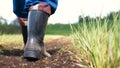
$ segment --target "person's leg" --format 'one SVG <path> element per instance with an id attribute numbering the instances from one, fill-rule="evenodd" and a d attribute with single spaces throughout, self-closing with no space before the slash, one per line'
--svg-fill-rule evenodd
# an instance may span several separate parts
<path id="1" fill-rule="evenodd" d="M 25 0 L 13 0 L 13 11 L 17 17 L 18 19 L 19 24 L 20 22 L 21 30 L 23 38 L 24 46 L 26 44 L 27 38 L 27 26 L 25 22 L 27 18 L 28 14 L 28 12 L 24 10 Z"/>
<path id="2" fill-rule="evenodd" d="M 29 10 L 28 21 L 28 38 L 24 51 L 24 58 L 29 59 L 33 59 L 31 58 L 35 59 L 39 59 L 41 54 L 42 54 L 48 57 L 51 57 L 51 55 L 47 52 L 45 47 L 44 44 L 43 40 L 44 38 L 46 27 L 47 22 L 48 18 L 51 13 L 51 8 L 48 4 L 41 2 L 41 3 L 34 5 L 36 6 L 31 6 Z"/>
<path id="3" fill-rule="evenodd" d="M 18 21 L 21 27 L 21 31 L 23 38 L 24 46 L 26 44 L 27 40 L 27 23 L 26 18 L 18 18 Z"/>
<path id="4" fill-rule="evenodd" d="M 19 18 L 26 18 L 27 20 L 28 15 L 28 11 L 24 10 L 25 2 L 25 0 L 13 0 L 13 11 L 15 15 Z"/>

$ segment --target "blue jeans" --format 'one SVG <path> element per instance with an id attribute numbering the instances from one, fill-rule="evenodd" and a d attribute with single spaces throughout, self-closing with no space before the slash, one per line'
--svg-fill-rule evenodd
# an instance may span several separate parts
<path id="1" fill-rule="evenodd" d="M 13 11 L 17 17 L 23 18 L 27 18 L 28 16 L 28 9 L 32 6 L 41 2 L 44 2 L 50 5 L 51 7 L 51 14 L 52 14 L 56 11 L 58 4 L 58 0 L 13 0 Z"/>

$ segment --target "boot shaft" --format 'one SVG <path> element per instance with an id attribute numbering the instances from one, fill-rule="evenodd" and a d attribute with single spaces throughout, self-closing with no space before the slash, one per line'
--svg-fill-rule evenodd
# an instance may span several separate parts
<path id="1" fill-rule="evenodd" d="M 46 51 L 43 40 L 44 38 L 46 27 L 47 22 L 49 15 L 47 13 L 37 10 L 31 10 L 30 12 L 29 10 L 28 21 L 28 29 L 27 27 L 28 31 L 28 39 L 26 45 L 24 49 L 24 57 L 27 58 L 40 58 L 41 53 L 42 53 L 46 56 L 50 57 L 51 55 Z"/>
<path id="2" fill-rule="evenodd" d="M 44 37 L 45 32 L 46 28 L 46 26 L 48 19 L 49 15 L 41 11 L 35 10 L 31 10 L 30 12 L 29 10 L 28 22 L 28 26 L 29 24 L 28 29 L 28 36 L 33 37 L 40 37 L 40 38 Z"/>
<path id="3" fill-rule="evenodd" d="M 27 40 L 27 26 L 22 26 L 21 24 L 21 29 L 23 38 L 24 46 L 26 44 Z"/>

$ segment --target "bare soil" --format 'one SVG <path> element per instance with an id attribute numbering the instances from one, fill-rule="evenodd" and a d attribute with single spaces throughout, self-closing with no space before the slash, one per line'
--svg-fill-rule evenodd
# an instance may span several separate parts
<path id="1" fill-rule="evenodd" d="M 4 44 L 0 44 L 0 68 L 84 68 L 84 62 L 79 61 L 78 58 L 76 58 L 74 53 L 71 47 L 72 45 L 72 43 L 70 39 L 65 37 L 55 37 L 57 38 L 52 37 L 47 39 L 49 39 L 49 41 L 46 41 L 45 39 L 45 45 L 47 49 L 47 51 L 53 56 L 49 58 L 48 57 L 44 57 L 44 56 L 39 59 L 40 60 L 34 61 L 28 61 L 25 59 L 24 59 L 22 55 L 23 55 L 23 49 L 19 48 L 15 48 L 9 47 L 11 48 L 6 48 Z M 19 45 L 17 46 L 21 46 L 21 47 L 23 46 Z"/>

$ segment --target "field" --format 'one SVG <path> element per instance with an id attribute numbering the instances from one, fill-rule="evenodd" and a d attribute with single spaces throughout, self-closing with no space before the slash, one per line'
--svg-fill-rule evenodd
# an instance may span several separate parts
<path id="1" fill-rule="evenodd" d="M 45 45 L 49 53 L 50 52 L 52 56 L 53 57 L 48 58 L 43 56 L 40 60 L 33 62 L 28 61 L 24 59 L 23 58 L 22 53 L 23 55 L 23 50 L 24 46 L 22 41 L 22 37 L 21 34 L 1 34 L 0 37 L 0 68 L 42 68 L 119 68 L 120 66 L 120 24 L 120 19 L 119 19 L 115 16 L 113 20 L 106 19 L 104 20 L 99 19 L 87 21 L 88 22 L 84 21 L 82 23 L 72 24 L 65 24 L 67 25 L 58 24 L 52 25 L 50 23 L 47 27 L 46 33 L 44 41 L 45 41 Z"/>
<path id="2" fill-rule="evenodd" d="M 58 24 L 56 25 L 51 25 L 47 27 L 47 29 L 44 41 L 45 41 L 45 45 L 48 51 L 52 56 L 53 57 L 48 58 L 43 56 L 40 60 L 33 62 L 28 61 L 24 59 L 23 58 L 22 53 L 23 55 L 23 49 L 24 47 L 22 39 L 22 35 L 20 34 L 1 34 L 0 37 L 0 68 L 34 68 L 32 67 L 37 68 L 71 68 L 78 67 L 76 68 L 87 66 L 84 64 L 88 64 L 84 62 L 86 61 L 79 61 L 79 60 L 76 54 L 75 55 L 76 51 L 74 47 L 73 45 L 72 47 L 72 40 L 70 36 L 71 32 L 70 25 L 64 25 Z"/>
<path id="3" fill-rule="evenodd" d="M 78 60 L 77 56 L 76 58 L 74 52 L 71 51 L 74 49 L 70 49 L 73 47 L 71 45 L 72 43 L 70 39 L 70 37 L 68 37 L 60 35 L 46 35 L 45 38 L 45 45 L 49 53 L 51 53 L 52 57 L 48 58 L 46 57 L 42 57 L 40 60 L 33 62 L 28 61 L 24 59 L 23 58 L 22 53 L 23 55 L 23 47 L 24 47 L 22 43 L 22 39 L 21 37 L 23 36 L 19 35 L 4 35 L 0 36 L 0 43 L 1 41 L 0 46 L 0 67 L 3 68 L 34 68 L 32 67 L 37 68 L 69 68 L 73 67 L 71 68 L 77 67 L 77 68 L 81 67 L 80 64 L 82 62 L 78 61 Z"/>

